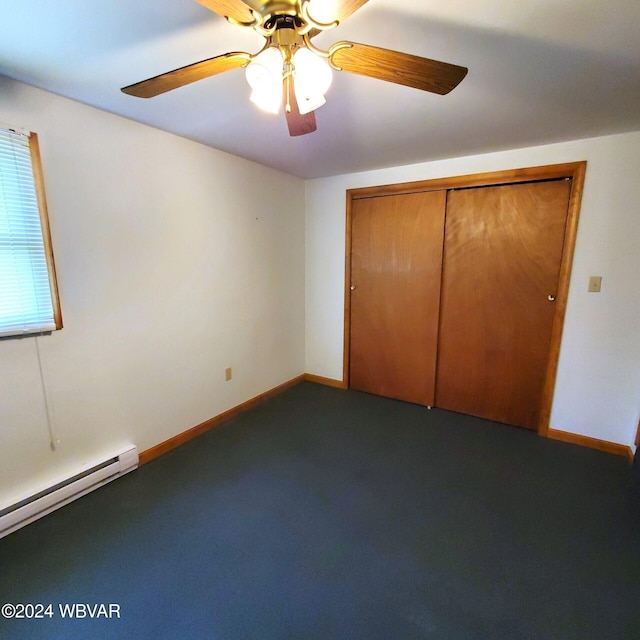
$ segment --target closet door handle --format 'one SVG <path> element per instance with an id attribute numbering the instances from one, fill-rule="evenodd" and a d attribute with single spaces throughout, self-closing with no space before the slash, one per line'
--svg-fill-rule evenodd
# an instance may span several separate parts
<path id="1" fill-rule="evenodd" d="M 555 301 L 556 297 L 555 295 L 551 294 L 548 295 L 548 300 L 552 302 Z"/>
<path id="2" fill-rule="evenodd" d="M 353 285 L 350 286 L 350 290 L 353 291 L 356 289 L 356 285 L 351 284 Z"/>

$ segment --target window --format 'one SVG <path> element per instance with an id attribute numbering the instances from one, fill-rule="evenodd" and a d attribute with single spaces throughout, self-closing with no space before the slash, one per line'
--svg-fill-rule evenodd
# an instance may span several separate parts
<path id="1" fill-rule="evenodd" d="M 39 333 L 62 328 L 62 324 L 49 230 L 37 135 L 0 127 L 0 337 Z"/>

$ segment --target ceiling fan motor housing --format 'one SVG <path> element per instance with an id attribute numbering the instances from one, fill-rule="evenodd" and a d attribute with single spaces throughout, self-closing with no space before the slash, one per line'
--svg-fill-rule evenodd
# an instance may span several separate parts
<path id="1" fill-rule="evenodd" d="M 283 16 L 279 16 L 277 19 L 276 30 L 271 39 L 277 46 L 290 47 L 295 45 L 304 46 L 303 38 L 299 35 L 291 18 Z"/>
<path id="2" fill-rule="evenodd" d="M 297 0 L 272 0 L 267 2 L 260 7 L 260 13 L 263 18 L 263 25 L 268 28 L 267 23 L 274 18 L 281 16 L 286 16 L 297 17 L 301 15 L 300 10 L 300 2 Z"/>
<path id="3" fill-rule="evenodd" d="M 265 21 L 264 26 L 265 30 L 270 30 L 275 27 L 276 31 L 286 29 L 295 31 L 304 25 L 303 20 L 298 16 L 294 16 L 278 14 L 271 17 Z"/>

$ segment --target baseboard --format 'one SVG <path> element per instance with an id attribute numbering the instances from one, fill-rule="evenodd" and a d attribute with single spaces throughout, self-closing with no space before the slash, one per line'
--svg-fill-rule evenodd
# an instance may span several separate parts
<path id="1" fill-rule="evenodd" d="M 306 373 L 302 376 L 303 380 L 336 388 L 344 389 L 347 388 L 345 383 L 340 380 L 324 377 L 313 374 Z"/>
<path id="2" fill-rule="evenodd" d="M 346 385 L 343 381 L 305 373 L 257 396 L 169 439 L 141 452 L 139 456 L 139 465 L 143 465 L 152 460 L 189 441 L 280 393 L 298 384 L 303 380 L 336 388 L 345 389 Z M 634 455 L 631 447 L 587 436 L 567 432 L 549 428 L 545 437 L 552 439 L 595 449 L 624 457 L 633 462 Z"/>
<path id="3" fill-rule="evenodd" d="M 549 439 L 552 439 L 578 445 L 602 451 L 627 458 L 631 463 L 633 460 L 633 452 L 631 447 L 620 444 L 591 437 L 549 428 L 546 435 Z"/>
<path id="4" fill-rule="evenodd" d="M 140 453 L 139 458 L 139 464 L 142 465 L 164 454 L 198 436 L 248 410 L 278 394 L 298 384 L 305 378 L 301 375 L 255 397 L 173 437 L 158 444 Z"/>

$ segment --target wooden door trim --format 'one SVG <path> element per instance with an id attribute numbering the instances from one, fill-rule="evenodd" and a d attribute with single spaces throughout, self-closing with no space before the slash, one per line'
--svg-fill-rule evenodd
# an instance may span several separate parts
<path id="1" fill-rule="evenodd" d="M 537 432 L 543 436 L 547 436 L 550 426 L 550 419 L 557 372 L 564 321 L 566 310 L 572 265 L 574 253 L 580 207 L 586 170 L 586 162 L 577 163 L 571 176 L 572 180 L 565 230 L 565 234 L 556 299 L 556 305 L 552 329 L 550 350 L 541 403 L 540 417 Z"/>
<path id="2" fill-rule="evenodd" d="M 537 432 L 546 437 L 548 433 L 562 334 L 566 309 L 580 207 L 587 165 L 587 161 L 576 162 L 449 177 L 346 190 L 346 222 L 344 313 L 343 379 L 345 387 L 349 389 L 350 325 L 351 228 L 352 202 L 358 199 L 437 190 L 446 190 L 567 178 L 572 180 L 558 286 L 549 355 Z"/>
<path id="3" fill-rule="evenodd" d="M 355 198 L 352 197 L 352 190 L 348 190 L 346 198 L 346 227 L 345 236 L 346 240 L 345 263 L 344 309 L 343 355 L 343 383 L 345 388 L 350 388 L 349 365 L 350 367 L 351 303 L 351 231 L 352 203 Z"/>
<path id="4" fill-rule="evenodd" d="M 512 169 L 499 171 L 448 177 L 402 183 L 352 189 L 347 191 L 347 199 L 357 199 L 436 190 L 479 187 L 484 186 L 496 186 L 507 184 L 567 178 L 573 178 L 580 165 L 586 167 L 586 161 Z"/>

